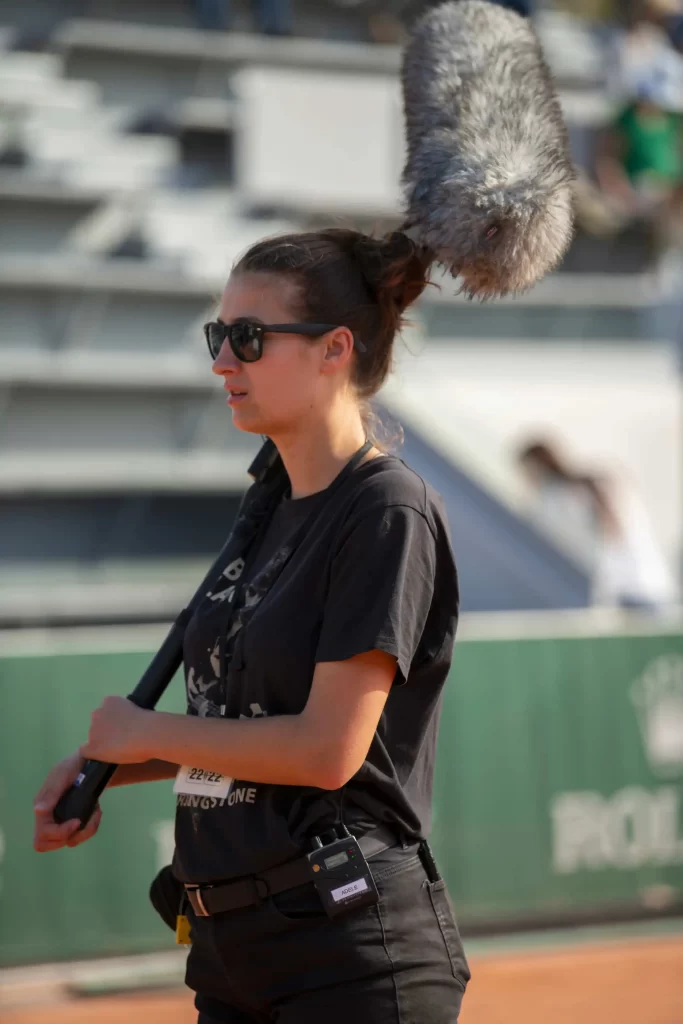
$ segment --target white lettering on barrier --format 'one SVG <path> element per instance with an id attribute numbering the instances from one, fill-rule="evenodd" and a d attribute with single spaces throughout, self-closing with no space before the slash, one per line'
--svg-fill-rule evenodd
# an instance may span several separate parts
<path id="1" fill-rule="evenodd" d="M 629 870 L 647 866 L 674 866 L 683 864 L 683 839 L 680 828 L 681 812 L 681 791 L 673 785 L 651 791 L 638 787 L 628 787 L 607 798 L 598 793 L 588 791 L 561 793 L 552 800 L 551 808 L 553 869 L 558 874 L 571 874 L 583 870 L 598 870 L 608 868 Z"/>

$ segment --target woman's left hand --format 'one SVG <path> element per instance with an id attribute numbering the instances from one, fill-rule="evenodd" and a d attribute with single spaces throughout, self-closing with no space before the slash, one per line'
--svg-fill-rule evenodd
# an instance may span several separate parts
<path id="1" fill-rule="evenodd" d="M 92 712 L 88 740 L 80 749 L 81 756 L 111 764 L 141 763 L 151 758 L 147 743 L 149 730 L 149 716 L 152 712 L 138 707 L 126 698 L 118 696 L 109 696 L 104 699 L 100 707 Z"/>

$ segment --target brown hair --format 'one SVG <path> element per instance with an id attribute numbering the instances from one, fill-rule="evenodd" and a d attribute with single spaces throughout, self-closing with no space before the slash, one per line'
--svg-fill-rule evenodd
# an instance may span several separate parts
<path id="1" fill-rule="evenodd" d="M 606 532 L 618 536 L 621 532 L 621 525 L 604 480 L 592 475 L 578 473 L 571 469 L 562 458 L 557 449 L 545 442 L 534 442 L 522 447 L 517 454 L 521 462 L 531 460 L 542 466 L 552 476 L 569 484 L 584 488 L 592 497 L 600 524 Z"/>
<path id="2" fill-rule="evenodd" d="M 419 296 L 427 284 L 431 258 L 404 233 L 396 231 L 377 239 L 350 229 L 330 228 L 325 230 L 277 236 L 257 242 L 234 266 L 233 273 L 252 272 L 274 273 L 294 280 L 299 285 L 299 308 L 294 312 L 304 321 L 338 324 L 349 328 L 365 345 L 365 352 L 355 349 L 354 383 L 361 401 L 366 430 L 372 418 L 367 401 L 379 391 L 391 369 L 393 344 L 396 333 L 405 323 L 403 313 Z"/>

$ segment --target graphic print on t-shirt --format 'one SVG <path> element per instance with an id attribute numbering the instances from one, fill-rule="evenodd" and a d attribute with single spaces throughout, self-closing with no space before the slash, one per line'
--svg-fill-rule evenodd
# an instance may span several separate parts
<path id="1" fill-rule="evenodd" d="M 207 592 L 206 596 L 211 602 L 220 604 L 232 596 L 236 584 L 243 572 L 245 565 L 244 559 L 240 557 L 231 562 L 223 571 L 222 576 L 229 580 L 230 586 L 216 593 L 211 591 Z"/>
<path id="2" fill-rule="evenodd" d="M 206 696 L 207 692 L 215 687 L 218 683 L 218 679 L 210 679 L 205 683 L 203 676 L 196 676 L 194 667 L 189 667 L 186 686 L 188 703 L 192 713 L 199 717 L 216 717 L 220 715 L 220 708 L 211 699 Z"/>
<path id="3" fill-rule="evenodd" d="M 207 658 L 200 665 L 188 665 L 186 681 L 188 713 L 201 717 L 223 717 L 226 700 L 225 685 L 221 679 L 220 650 L 224 643 L 226 665 L 231 657 L 237 635 L 244 627 L 269 590 L 281 567 L 290 555 L 290 547 L 284 546 L 276 551 L 240 595 L 224 638 L 219 633 L 226 628 L 225 619 L 220 614 L 220 606 L 230 597 L 244 570 L 244 559 L 237 559 L 222 573 L 230 583 L 229 587 L 217 593 L 207 592 L 206 597 L 213 607 L 206 613 L 215 618 L 218 633 L 212 647 L 207 650 Z M 228 797 L 220 798 L 178 792 L 176 805 L 205 811 L 242 802 L 252 803 L 256 800 L 257 786 L 240 787 L 233 785 Z M 240 713 L 239 719 L 266 717 L 268 712 L 257 703 L 250 703 L 248 714 Z"/>
<path id="4" fill-rule="evenodd" d="M 344 787 L 344 821 L 353 833 L 362 834 L 379 821 L 412 841 L 429 835 L 437 732 L 445 682 L 450 667 L 458 615 L 458 581 L 442 498 L 398 458 L 370 460 L 358 469 L 332 503 L 326 493 L 281 501 L 265 529 L 253 562 L 249 556 L 233 599 L 240 606 L 248 583 L 267 593 L 257 605 L 241 612 L 238 633 L 223 651 L 232 602 L 204 600 L 186 628 L 183 651 L 186 674 L 192 666 L 195 697 L 210 701 L 232 719 L 268 711 L 268 716 L 299 714 L 309 700 L 316 664 L 346 660 L 377 647 L 397 658 L 397 674 L 362 767 Z M 211 805 L 216 795 L 199 796 L 176 812 L 174 875 L 184 882 L 205 883 L 260 873 L 299 855 L 311 835 L 333 825 L 340 817 L 341 793 L 316 787 L 279 785 L 242 779 L 232 783 L 223 809 Z M 285 547 L 298 549 L 266 588 L 260 572 Z M 218 636 L 221 640 L 219 674 L 211 663 Z M 218 593 L 237 582 L 226 578 L 213 588 Z"/>

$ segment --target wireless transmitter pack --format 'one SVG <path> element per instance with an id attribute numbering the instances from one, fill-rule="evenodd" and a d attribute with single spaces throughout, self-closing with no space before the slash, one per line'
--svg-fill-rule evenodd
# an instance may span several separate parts
<path id="1" fill-rule="evenodd" d="M 367 861 L 355 837 L 348 833 L 339 838 L 333 833 L 334 839 L 325 845 L 319 836 L 313 837 L 314 848 L 307 856 L 311 869 L 313 881 L 328 916 L 332 918 L 364 906 L 375 905 L 379 900 L 379 895 Z"/>

